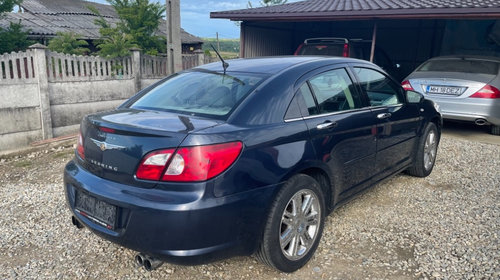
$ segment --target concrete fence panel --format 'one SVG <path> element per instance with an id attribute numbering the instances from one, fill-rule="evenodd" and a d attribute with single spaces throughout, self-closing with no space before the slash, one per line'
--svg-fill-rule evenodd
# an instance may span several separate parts
<path id="1" fill-rule="evenodd" d="M 117 107 L 139 90 L 153 84 L 168 75 L 167 57 L 160 57 L 145 55 L 137 49 L 132 49 L 130 56 L 120 58 L 108 59 L 96 56 L 80 56 L 63 54 L 49 51 L 45 46 L 36 43 L 26 52 L 0 54 L 0 152 L 24 147 L 35 141 L 76 133 L 83 116 L 93 113 L 110 110 Z M 188 69 L 205 63 L 202 51 L 190 55 L 183 55 L 183 61 L 184 69 Z"/>

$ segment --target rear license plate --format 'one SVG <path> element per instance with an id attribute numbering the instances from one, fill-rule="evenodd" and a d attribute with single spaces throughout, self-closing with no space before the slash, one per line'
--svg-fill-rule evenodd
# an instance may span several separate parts
<path id="1" fill-rule="evenodd" d="M 117 207 L 88 195 L 78 191 L 76 193 L 75 210 L 82 215 L 88 218 L 94 222 L 107 228 L 111 230 L 115 228 L 115 224 L 117 212 Z"/>
<path id="2" fill-rule="evenodd" d="M 442 86 L 438 86 L 428 85 L 426 88 L 426 92 L 432 94 L 436 94 L 455 95 L 460 95 L 462 92 L 463 87 L 456 87 Z"/>

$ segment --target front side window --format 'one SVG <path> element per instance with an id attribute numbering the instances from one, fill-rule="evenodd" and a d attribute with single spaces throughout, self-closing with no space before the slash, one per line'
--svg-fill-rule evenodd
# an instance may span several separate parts
<path id="1" fill-rule="evenodd" d="M 309 82 L 317 102 L 319 110 L 319 114 L 323 114 L 348 110 L 362 107 L 361 99 L 359 98 L 351 80 L 345 69 L 337 69 L 322 73 L 312 78 Z"/>
<path id="2" fill-rule="evenodd" d="M 401 94 L 400 86 L 395 83 L 385 75 L 375 70 L 366 68 L 356 67 L 354 69 L 358 77 L 361 87 L 364 89 L 368 96 L 371 106 L 382 106 L 402 104 L 403 100 Z"/>
<path id="3" fill-rule="evenodd" d="M 184 114 L 206 116 L 218 118 L 225 118 L 234 107 L 266 77 L 251 73 L 232 73 L 224 74 L 216 72 L 195 71 L 183 73 L 174 76 L 158 86 L 154 88 L 141 97 L 129 106 L 132 108 L 165 111 L 170 111 Z"/>

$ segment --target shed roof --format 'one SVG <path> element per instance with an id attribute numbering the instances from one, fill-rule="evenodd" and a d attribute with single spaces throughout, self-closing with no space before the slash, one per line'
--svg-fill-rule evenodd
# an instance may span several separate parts
<path id="1" fill-rule="evenodd" d="M 492 18 L 500 18 L 500 0 L 409 0 L 405 1 L 399 0 L 309 0 L 305 1 L 297 2 L 280 5 L 247 9 L 213 12 L 210 13 L 211 18 L 225 18 L 233 20 L 247 21 L 280 21 L 327 20 L 364 19 L 387 18 L 385 19 L 406 18 Z"/>
<path id="2" fill-rule="evenodd" d="M 98 15 L 92 12 L 87 6 L 94 6 L 105 19 L 108 23 L 115 24 L 119 21 L 118 16 L 112 6 L 103 4 L 79 0 L 24 0 L 21 5 L 24 13 L 6 13 L 4 17 L 0 17 L 0 27 L 7 28 L 10 22 L 17 22 L 21 21 L 22 26 L 30 30 L 30 35 L 44 37 L 55 37 L 57 32 L 72 32 L 81 35 L 83 39 L 100 39 L 99 26 L 94 23 Z M 181 27 L 181 42 L 184 44 L 195 44 L 202 43 L 203 40 L 185 31 Z M 161 20 L 157 35 L 162 36 L 166 36 L 166 20 Z"/>

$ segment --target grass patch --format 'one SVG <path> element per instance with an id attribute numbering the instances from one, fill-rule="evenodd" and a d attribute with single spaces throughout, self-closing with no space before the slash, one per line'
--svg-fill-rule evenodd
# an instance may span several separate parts
<path id="1" fill-rule="evenodd" d="M 69 151 L 65 152 L 59 152 L 51 156 L 55 159 L 64 157 L 69 156 L 72 154 L 72 151 Z"/>
<path id="2" fill-rule="evenodd" d="M 14 166 L 20 168 L 27 167 L 32 165 L 32 162 L 30 161 L 18 161 L 20 162 L 16 162 L 15 161 Z"/>

